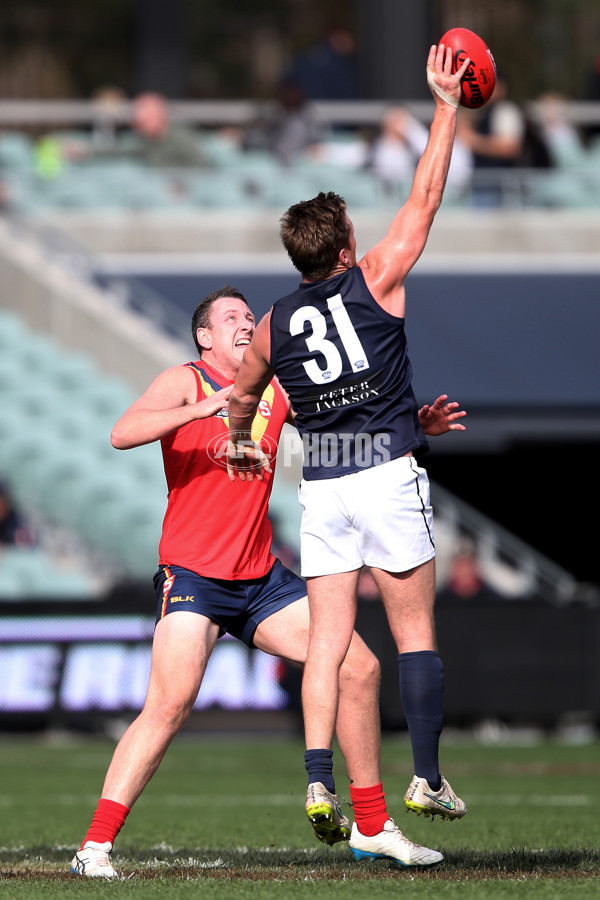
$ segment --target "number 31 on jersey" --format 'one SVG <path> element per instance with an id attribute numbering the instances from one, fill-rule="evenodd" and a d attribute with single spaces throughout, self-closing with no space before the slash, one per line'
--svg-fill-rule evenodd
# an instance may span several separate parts
<path id="1" fill-rule="evenodd" d="M 343 361 L 337 346 L 325 337 L 327 330 L 327 318 L 315 306 L 307 305 L 295 311 L 290 319 L 289 329 L 292 336 L 306 333 L 306 323 L 311 326 L 312 332 L 304 338 L 309 352 L 322 354 L 325 360 L 325 369 L 321 368 L 316 359 L 308 359 L 303 363 L 306 373 L 313 383 L 334 382 L 343 372 Z M 346 355 L 354 373 L 368 369 L 369 365 L 368 359 L 343 302 L 341 293 L 327 300 L 327 305 Z"/>

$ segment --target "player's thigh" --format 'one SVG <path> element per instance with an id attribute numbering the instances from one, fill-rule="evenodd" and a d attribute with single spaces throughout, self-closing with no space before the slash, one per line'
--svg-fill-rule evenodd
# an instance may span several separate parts
<path id="1" fill-rule="evenodd" d="M 307 586 L 310 598 L 308 603 L 304 597 L 291 603 L 264 619 L 256 628 L 253 638 L 254 645 L 266 652 L 299 662 L 305 662 L 309 641 L 317 642 L 325 640 L 327 644 L 327 652 L 340 659 L 344 658 L 351 640 L 356 614 L 356 589 L 358 578 L 358 570 L 329 576 L 321 576 L 309 579 Z"/>
<path id="2" fill-rule="evenodd" d="M 297 663 L 304 663 L 308 647 L 309 633 L 309 613 L 308 598 L 304 596 L 275 612 L 258 624 L 253 636 L 253 643 L 259 649 L 272 655 L 280 656 Z"/>
<path id="3" fill-rule="evenodd" d="M 346 655 L 351 641 L 356 620 L 357 604 L 356 593 L 360 569 L 329 575 L 307 578 L 307 586 L 311 621 L 310 638 L 311 651 L 322 652 L 326 657 L 336 659 L 340 664 Z"/>
<path id="4" fill-rule="evenodd" d="M 183 610 L 167 615 L 157 623 L 153 640 L 151 668 L 148 695 L 148 699 L 171 697 L 175 695 L 182 701 L 194 702 L 199 690 L 207 664 L 219 634 L 219 626 L 208 618 L 198 613 Z"/>
<path id="5" fill-rule="evenodd" d="M 310 622 L 308 601 L 305 597 L 278 611 L 259 624 L 254 634 L 253 643 L 259 649 L 272 655 L 280 656 L 288 660 L 301 664 L 305 663 L 308 647 Z M 353 632 L 348 650 L 342 668 L 342 672 L 348 680 L 373 679 L 377 680 L 379 665 L 375 656 L 357 632 Z"/>
<path id="6" fill-rule="evenodd" d="M 435 649 L 435 630 L 434 613 L 435 591 L 435 559 L 431 560 L 407 572 L 395 573 L 372 567 L 371 571 L 381 594 L 391 632 L 396 642 L 399 652 L 421 649 Z"/>

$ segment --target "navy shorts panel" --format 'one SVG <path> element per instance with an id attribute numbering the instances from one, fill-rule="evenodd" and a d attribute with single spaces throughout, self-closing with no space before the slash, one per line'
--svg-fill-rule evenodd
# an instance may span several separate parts
<path id="1" fill-rule="evenodd" d="M 300 577 L 276 560 L 271 570 L 263 578 L 238 581 L 221 580 L 203 577 L 192 571 L 178 566 L 169 566 L 167 575 L 166 567 L 161 566 L 153 578 L 158 602 L 156 622 L 173 612 L 180 610 L 196 612 L 205 616 L 218 624 L 222 634 L 227 632 L 251 647 L 253 643 L 252 639 L 257 626 L 271 615 L 306 595 L 306 585 Z"/>

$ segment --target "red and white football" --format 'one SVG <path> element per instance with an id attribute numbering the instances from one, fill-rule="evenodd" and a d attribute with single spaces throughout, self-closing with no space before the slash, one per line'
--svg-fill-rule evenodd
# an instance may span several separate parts
<path id="1" fill-rule="evenodd" d="M 492 96 L 496 83 L 496 66 L 492 53 L 482 38 L 472 31 L 457 27 L 446 32 L 439 42 L 452 49 L 453 57 L 452 72 L 456 71 L 462 64 L 465 58 L 469 57 L 471 61 L 461 81 L 462 86 L 460 104 L 465 107 L 475 109 L 484 105 Z"/>

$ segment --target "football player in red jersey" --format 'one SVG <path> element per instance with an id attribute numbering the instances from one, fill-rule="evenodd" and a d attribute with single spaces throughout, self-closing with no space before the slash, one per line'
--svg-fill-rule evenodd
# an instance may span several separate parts
<path id="1" fill-rule="evenodd" d="M 243 295 L 230 285 L 210 293 L 194 312 L 191 329 L 200 359 L 164 370 L 114 426 L 111 439 L 116 449 L 127 449 L 160 440 L 169 495 L 159 547 L 159 568 L 154 578 L 158 606 L 149 685 L 143 710 L 124 734 L 114 752 L 92 823 L 70 866 L 73 873 L 93 877 L 118 877 L 109 857 L 115 840 L 129 811 L 156 770 L 169 745 L 190 714 L 217 639 L 226 632 L 259 649 L 299 664 L 305 661 L 308 644 L 309 617 L 305 583 L 271 554 L 271 528 L 267 515 L 273 475 L 269 473 L 249 491 L 224 477 L 228 430 L 227 403 L 240 362 L 254 332 L 255 320 Z M 362 785 L 379 779 L 380 732 L 377 701 L 380 664 L 356 633 L 341 672 L 337 734 L 350 779 Z M 275 467 L 274 455 L 284 421 L 291 419 L 288 399 L 276 380 L 262 393 L 251 436 L 271 457 L 270 469 Z M 351 826 L 336 797 L 328 793 L 323 815 L 315 814 L 313 825 L 317 837 L 329 845 L 348 838 Z M 437 433 L 449 430 L 462 414 L 442 396 L 424 414 Z"/>

